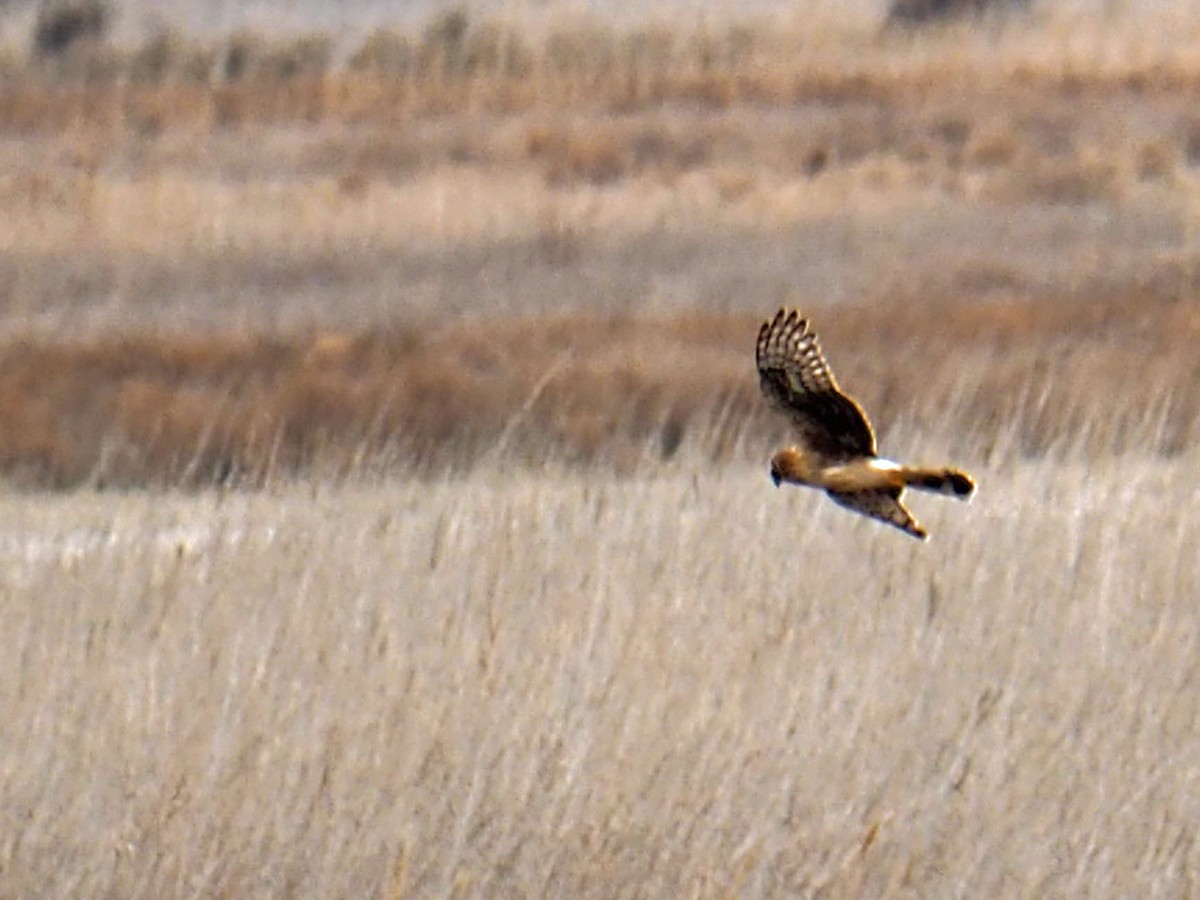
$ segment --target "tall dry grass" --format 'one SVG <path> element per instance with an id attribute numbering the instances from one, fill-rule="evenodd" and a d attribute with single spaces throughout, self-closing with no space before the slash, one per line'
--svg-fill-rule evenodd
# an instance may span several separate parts
<path id="1" fill-rule="evenodd" d="M 1197 210 L 1194 27 L 1042 27 L 895 38 L 834 23 L 606 30 L 587 22 L 537 35 L 445 19 L 421 34 L 378 33 L 355 55 L 244 34 L 217 48 L 161 39 L 128 58 L 111 46 L 9 69 L 0 91 L 0 248 L 0 470 L 13 490 L 0 499 L 0 606 L 9 634 L 0 672 L 7 727 L 0 748 L 0 867 L 7 893 L 52 896 L 278 895 L 1185 895 L 1194 890 L 1195 548 Z M 876 418 L 885 453 L 969 467 L 981 485 L 972 506 L 912 498 L 934 541 L 922 546 L 808 492 L 772 490 L 762 460 L 787 433 L 757 397 L 750 350 L 757 323 L 783 301 L 812 312 L 836 373 Z M 262 487 L 181 495 L 163 487 Z"/>
<path id="2" fill-rule="evenodd" d="M 44 896 L 352 895 L 371 896 L 1057 895 L 1179 897 L 1194 888 L 1196 799 L 1197 523 L 1193 452 L 1169 462 L 1133 456 L 1089 463 L 1023 462 L 975 466 L 981 490 L 970 507 L 923 495 L 912 502 L 934 537 L 924 545 L 839 509 L 814 492 L 774 490 L 761 467 L 715 467 L 695 456 L 671 476 L 618 481 L 590 475 L 479 473 L 435 484 L 203 497 L 66 495 L 3 500 L 0 605 L 8 635 L 0 682 L 7 723 L 0 755 L 0 859 L 8 892 Z"/>
<path id="3" fill-rule="evenodd" d="M 1200 19 L 1187 4 L 1097 9 L 1085 5 L 1046 3 L 1036 14 L 989 26 L 970 21 L 918 32 L 885 29 L 883 21 L 834 4 L 766 15 L 640 16 L 618 23 L 595 16 L 561 14 L 531 18 L 473 15 L 458 7 L 416 29 L 382 28 L 349 44 L 327 33 L 282 36 L 242 31 L 204 43 L 186 34 L 159 29 L 137 44 L 108 42 L 100 35 L 49 51 L 9 48 L 0 86 L 0 120 L 30 128 L 54 128 L 81 120 L 117 126 L 132 120 L 151 130 L 182 120 L 231 127 L 277 121 L 392 119 L 465 110 L 509 112 L 539 107 L 632 110 L 681 101 L 719 108 L 738 102 L 790 103 L 810 99 L 889 99 L 899 93 L 940 89 L 941 84 L 1020 82 L 1049 88 L 1094 83 L 1154 92 L 1193 83 L 1200 69 L 1194 47 Z"/>
<path id="4" fill-rule="evenodd" d="M 9 347 L 0 359 L 0 472 L 26 487 L 228 484 L 252 487 L 302 477 L 358 477 L 386 471 L 429 474 L 503 462 L 535 469 L 549 462 L 627 473 L 669 465 L 681 448 L 724 464 L 787 434 L 758 396 L 751 349 L 760 317 L 748 315 L 574 316 L 416 325 L 369 333 L 320 332 L 296 338 L 166 337 L 114 338 L 79 345 L 29 342 Z M 1200 405 L 1192 350 L 1200 324 L 1189 304 L 1124 294 L 1107 300 L 1051 298 L 939 304 L 902 298 L 814 318 L 842 382 L 865 403 L 886 438 L 899 426 L 994 459 L 1047 455 L 1091 459 L 1137 452 L 1175 456 L 1200 437 Z"/>

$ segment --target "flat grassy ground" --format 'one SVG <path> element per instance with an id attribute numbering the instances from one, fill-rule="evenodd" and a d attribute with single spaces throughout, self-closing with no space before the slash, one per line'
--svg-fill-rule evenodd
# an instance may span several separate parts
<path id="1" fill-rule="evenodd" d="M 1155 18 L 1040 13 L 1026 25 L 891 35 L 830 17 L 612 27 L 584 19 L 529 33 L 477 19 L 343 46 L 242 34 L 214 47 L 169 34 L 140 47 L 90 46 L 54 59 L 0 58 L 0 607 L 9 637 L 0 667 L 6 734 L 0 745 L 0 893 L 48 896 L 614 896 L 1184 896 L 1196 891 L 1196 640 L 1200 312 L 1200 65 L 1196 18 L 1164 4 Z M 923 545 L 803 491 L 772 489 L 764 460 L 787 433 L 758 399 L 751 354 L 757 324 L 784 303 L 810 312 L 841 382 L 871 410 L 885 453 L 916 462 L 962 464 L 981 484 L 972 505 L 919 495 L 911 503 L 934 539 Z"/>
<path id="2" fill-rule="evenodd" d="M 689 466 L 670 476 L 621 480 L 544 472 L 498 480 L 483 473 L 446 483 L 223 496 L 83 495 L 4 500 L 0 605 L 8 636 L 0 677 L 6 720 L 0 783 L 5 798 L 0 856 L 5 882 L 15 894 L 418 896 L 473 895 L 1182 896 L 1195 889 L 1197 794 L 1198 525 L 1192 455 L 1166 464 L 1135 459 L 1083 466 L 1028 462 L 987 473 L 971 506 L 924 495 L 912 504 L 934 535 L 926 545 L 841 511 L 814 493 L 772 489 L 762 468 Z"/>

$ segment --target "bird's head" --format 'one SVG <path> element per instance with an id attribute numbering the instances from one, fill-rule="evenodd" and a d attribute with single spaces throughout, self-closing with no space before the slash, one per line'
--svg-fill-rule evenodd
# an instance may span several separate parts
<path id="1" fill-rule="evenodd" d="M 796 447 L 787 447 L 776 453 L 771 460 L 770 473 L 773 481 L 777 487 L 783 482 L 787 482 L 795 484 L 811 484 L 812 463 L 805 453 L 803 449 Z"/>

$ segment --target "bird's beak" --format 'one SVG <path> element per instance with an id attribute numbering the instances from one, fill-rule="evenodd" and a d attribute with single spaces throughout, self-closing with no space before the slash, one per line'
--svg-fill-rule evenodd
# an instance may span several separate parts
<path id="1" fill-rule="evenodd" d="M 770 475 L 775 487 L 778 488 L 781 482 L 781 478 L 780 474 L 777 469 L 772 469 Z"/>

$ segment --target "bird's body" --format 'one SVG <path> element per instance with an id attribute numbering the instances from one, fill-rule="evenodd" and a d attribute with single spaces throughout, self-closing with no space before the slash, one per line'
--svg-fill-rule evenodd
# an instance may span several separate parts
<path id="1" fill-rule="evenodd" d="M 803 444 L 780 449 L 771 459 L 771 475 L 776 484 L 786 482 L 823 489 L 840 505 L 899 528 L 922 539 L 928 535 L 900 500 L 905 486 L 968 498 L 975 487 L 967 473 L 948 467 L 917 467 L 903 465 L 877 457 L 875 435 L 862 408 L 840 390 L 808 324 L 797 311 L 780 310 L 773 319 L 762 324 L 755 351 L 761 389 L 770 403 L 790 417 Z"/>

